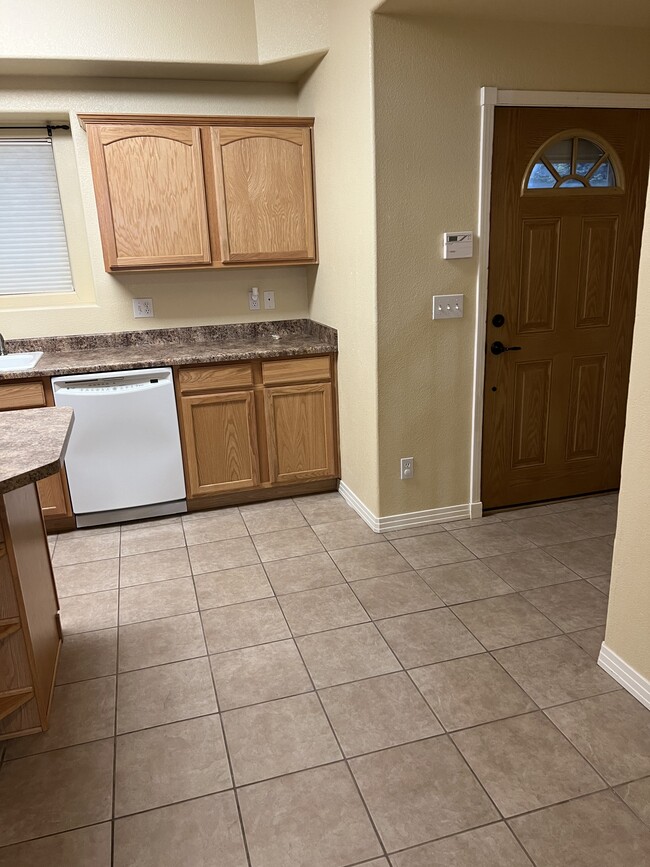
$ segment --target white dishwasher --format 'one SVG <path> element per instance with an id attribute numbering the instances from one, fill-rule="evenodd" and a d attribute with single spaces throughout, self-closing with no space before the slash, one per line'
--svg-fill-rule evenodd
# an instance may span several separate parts
<path id="1" fill-rule="evenodd" d="M 186 511 L 184 475 L 172 372 L 170 367 L 54 377 L 52 383 L 55 405 L 73 407 L 74 422 L 65 461 L 72 505 L 78 527 L 177 513 Z"/>

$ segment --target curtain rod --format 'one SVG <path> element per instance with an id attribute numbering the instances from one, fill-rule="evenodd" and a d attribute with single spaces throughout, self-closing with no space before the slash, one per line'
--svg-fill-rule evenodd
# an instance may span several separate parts
<path id="1" fill-rule="evenodd" d="M 48 137 L 52 137 L 52 131 L 60 129 L 65 130 L 70 130 L 70 126 L 63 124 L 46 124 L 39 126 L 0 126 L 0 130 L 11 130 L 46 129 L 47 131 Z"/>

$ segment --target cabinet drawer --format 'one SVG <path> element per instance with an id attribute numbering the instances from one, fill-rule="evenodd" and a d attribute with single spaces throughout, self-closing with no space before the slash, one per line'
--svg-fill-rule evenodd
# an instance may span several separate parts
<path id="1" fill-rule="evenodd" d="M 262 376 L 264 385 L 272 385 L 288 383 L 326 381 L 331 378 L 330 356 L 325 356 L 291 359 L 263 362 L 262 367 Z"/>
<path id="2" fill-rule="evenodd" d="M 10 384 L 0 385 L 0 410 L 5 410 L 42 407 L 46 405 L 45 395 L 42 383 L 38 381 L 32 383 Z"/>
<path id="3" fill-rule="evenodd" d="M 253 385 L 253 373 L 251 364 L 231 365 L 207 366 L 180 370 L 179 375 L 180 390 L 182 394 L 203 392 L 218 389 L 235 387 L 239 388 Z"/>

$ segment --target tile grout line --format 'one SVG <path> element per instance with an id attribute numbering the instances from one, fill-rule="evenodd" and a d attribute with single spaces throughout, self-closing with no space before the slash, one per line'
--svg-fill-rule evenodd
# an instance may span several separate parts
<path id="1" fill-rule="evenodd" d="M 202 617 L 199 610 L 199 620 L 205 648 L 216 705 L 224 751 L 228 765 L 234 800 L 237 812 L 242 841 L 248 866 L 252 867 L 252 862 L 238 794 L 236 786 L 233 766 L 223 720 L 223 715 L 219 701 L 219 697 L 209 652 L 209 647 Z M 197 609 L 198 603 L 194 574 L 192 574 L 192 582 L 197 600 Z M 182 525 L 185 540 L 185 526 Z M 241 512 L 237 510 L 241 517 Z"/>
<path id="2" fill-rule="evenodd" d="M 117 728 L 119 685 L 119 662 L 120 634 L 119 623 L 121 588 L 121 543 L 122 531 L 120 526 L 119 534 L 118 561 L 118 585 L 116 619 L 115 675 L 115 702 L 113 728 L 113 767 L 111 809 L 110 819 L 111 841 L 110 845 L 112 866 L 115 860 L 115 818 L 117 775 Z"/>
<path id="3" fill-rule="evenodd" d="M 334 738 L 350 778 L 358 794 L 374 833 L 384 856 L 388 858 L 386 847 L 373 818 L 369 807 L 364 798 L 357 780 L 351 768 L 347 757 L 325 708 L 324 704 L 315 684 L 311 673 L 293 633 L 285 614 L 279 605 L 288 628 L 293 638 L 293 641 L 311 683 L 322 713 Z"/>

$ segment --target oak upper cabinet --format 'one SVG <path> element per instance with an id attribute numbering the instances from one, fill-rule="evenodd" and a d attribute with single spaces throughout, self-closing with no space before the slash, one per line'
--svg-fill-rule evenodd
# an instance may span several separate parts
<path id="1" fill-rule="evenodd" d="M 312 161 L 313 118 L 105 115 L 80 114 L 79 118 L 87 132 L 106 271 L 178 268 L 226 268 L 309 264 L 317 261 Z"/>
<path id="2" fill-rule="evenodd" d="M 311 147 L 311 129 L 307 127 L 224 127 L 211 128 L 214 170 L 217 198 L 219 232 L 222 262 L 227 263 L 314 262 L 316 255 Z"/>
<path id="3" fill-rule="evenodd" d="M 254 487 L 259 484 L 259 468 L 257 444 L 257 429 L 251 364 L 183 369 L 178 373 L 180 414 L 185 456 L 187 493 L 189 498 L 232 492 Z"/>
<path id="4" fill-rule="evenodd" d="M 151 124 L 87 123 L 87 130 L 105 265 L 107 271 L 150 267 L 207 266 L 212 262 L 205 190 L 200 129 L 196 126 Z"/>
<path id="5" fill-rule="evenodd" d="M 289 483 L 336 476 L 338 463 L 335 432 L 330 357 L 321 357 L 264 362 L 262 366 L 270 480 L 272 484 Z"/>

